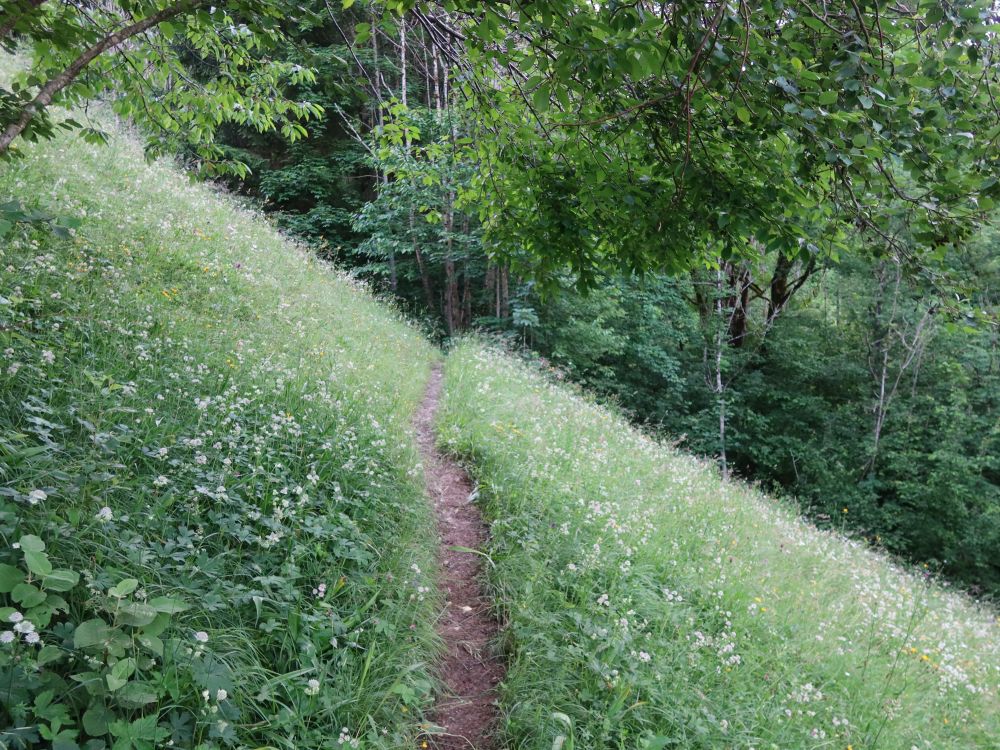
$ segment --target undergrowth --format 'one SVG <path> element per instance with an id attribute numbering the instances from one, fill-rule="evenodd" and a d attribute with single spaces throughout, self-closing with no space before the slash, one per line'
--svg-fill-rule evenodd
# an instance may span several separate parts
<path id="1" fill-rule="evenodd" d="M 440 431 L 442 445 L 469 460 L 490 525 L 490 582 L 504 623 L 511 662 L 502 690 L 503 735 L 510 748 L 685 748 L 910 750 L 995 748 L 1000 737 L 1000 630 L 994 613 L 852 540 L 808 526 L 784 505 L 745 485 L 721 481 L 714 467 L 681 454 L 639 433 L 618 416 L 502 354 L 466 341 L 449 356 Z"/>
<path id="2" fill-rule="evenodd" d="M 434 355 L 419 333 L 348 279 L 319 265 L 257 218 L 163 164 L 145 165 L 137 144 L 119 137 L 106 149 L 63 140 L 24 149 L 25 157 L 0 165 L 0 194 L 80 223 L 69 239 L 30 225 L 15 230 L 0 255 L 0 747 L 112 748 L 368 748 L 413 746 L 431 686 L 426 660 L 434 649 L 431 528 L 408 426 Z"/>

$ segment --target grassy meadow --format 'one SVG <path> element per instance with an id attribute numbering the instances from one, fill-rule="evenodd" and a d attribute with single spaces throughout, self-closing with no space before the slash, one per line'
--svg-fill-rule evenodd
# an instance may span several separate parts
<path id="1" fill-rule="evenodd" d="M 147 165 L 136 143 L 118 136 L 108 147 L 91 147 L 71 138 L 22 148 L 23 158 L 0 165 L 0 192 L 82 223 L 68 240 L 41 231 L 18 232 L 0 248 L 0 700 L 5 726 L 0 747 L 105 748 L 412 748 L 432 686 L 427 660 L 435 648 L 432 529 L 409 429 L 434 354 L 421 333 L 351 280 L 317 263 L 255 215 L 163 163 Z"/>
<path id="2" fill-rule="evenodd" d="M 681 454 L 633 429 L 619 416 L 499 352 L 467 340 L 449 355 L 440 434 L 443 446 L 464 457 L 477 480 L 492 534 L 490 583 L 506 633 L 510 664 L 501 699 L 504 747 L 534 750 L 600 748 L 926 750 L 1000 747 L 1000 631 L 995 613 L 915 572 L 906 571 L 861 544 L 803 523 L 790 508 L 741 483 L 723 483 L 715 467 Z"/>

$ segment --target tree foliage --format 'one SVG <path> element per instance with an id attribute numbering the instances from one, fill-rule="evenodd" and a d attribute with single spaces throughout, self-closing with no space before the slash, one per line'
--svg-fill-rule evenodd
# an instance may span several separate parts
<path id="1" fill-rule="evenodd" d="M 302 122 L 321 113 L 319 106 L 285 97 L 286 87 L 311 80 L 314 74 L 306 67 L 270 58 L 267 53 L 282 39 L 281 23 L 295 17 L 295 7 L 280 0 L 249 0 L 213 5 L 203 0 L 179 0 L 165 3 L 143 0 L 93 5 L 22 0 L 6 4 L 0 17 L 0 43 L 10 50 L 23 43 L 30 47 L 30 64 L 7 88 L 0 89 L 0 155 L 7 154 L 19 136 L 31 140 L 50 137 L 59 129 L 79 129 L 86 138 L 102 140 L 101 129 L 51 114 L 51 104 L 76 105 L 106 97 L 115 113 L 144 127 L 152 154 L 176 150 L 181 142 L 192 149 L 206 171 L 231 171 L 246 174 L 245 163 L 225 159 L 213 136 L 218 127 L 227 122 L 258 131 L 277 131 L 292 141 L 307 134 Z"/>
<path id="2" fill-rule="evenodd" d="M 600 266 L 676 271 L 721 257 L 758 255 L 760 248 L 799 257 L 821 250 L 834 258 L 852 246 L 848 239 L 856 229 L 882 247 L 904 252 L 945 247 L 965 237 L 998 195 L 995 14 L 989 2 L 928 0 L 904 4 L 842 0 L 820 4 L 778 0 L 761 3 L 687 2 L 579 3 L 565 0 L 484 4 L 449 0 L 414 10 L 464 70 L 463 86 L 484 172 L 480 199 L 490 241 L 500 248 L 527 246 L 534 251 L 532 272 L 550 277 L 568 263 L 585 284 Z M 904 226 L 916 244 L 904 245 L 897 234 Z"/>

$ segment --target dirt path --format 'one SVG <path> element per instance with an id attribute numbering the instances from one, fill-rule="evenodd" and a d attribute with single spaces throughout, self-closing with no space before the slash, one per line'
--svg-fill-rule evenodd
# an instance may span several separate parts
<path id="1" fill-rule="evenodd" d="M 431 719 L 446 732 L 431 739 L 438 750 L 490 750 L 495 746 L 490 739 L 497 715 L 495 704 L 497 685 L 503 676 L 503 664 L 491 652 L 491 646 L 499 628 L 481 591 L 479 576 L 483 557 L 473 553 L 457 551 L 453 547 L 479 549 L 486 538 L 486 531 L 479 510 L 470 500 L 473 489 L 470 479 L 458 465 L 435 448 L 434 421 L 441 394 L 443 377 L 440 366 L 435 366 L 422 404 L 414 420 L 428 494 L 434 506 L 440 540 L 439 559 L 441 574 L 440 585 L 446 601 L 437 629 L 447 648 L 438 669 L 445 691 L 439 700 Z"/>

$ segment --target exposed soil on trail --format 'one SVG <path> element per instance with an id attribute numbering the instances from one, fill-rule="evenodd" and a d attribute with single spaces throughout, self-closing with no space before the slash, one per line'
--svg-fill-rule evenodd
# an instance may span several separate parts
<path id="1" fill-rule="evenodd" d="M 490 650 L 499 629 L 480 586 L 482 556 L 453 549 L 458 546 L 478 550 L 488 534 L 478 509 L 472 501 L 473 485 L 460 466 L 438 451 L 435 445 L 434 420 L 440 399 L 443 378 L 440 366 L 435 366 L 424 399 L 414 421 L 418 445 L 422 457 L 426 489 L 434 507 L 440 540 L 438 556 L 441 576 L 439 583 L 446 601 L 437 629 L 447 648 L 437 670 L 445 689 L 432 715 L 433 721 L 445 731 L 427 739 L 439 750 L 492 750 L 496 746 L 491 740 L 497 716 L 496 687 L 504 675 L 503 662 Z"/>

